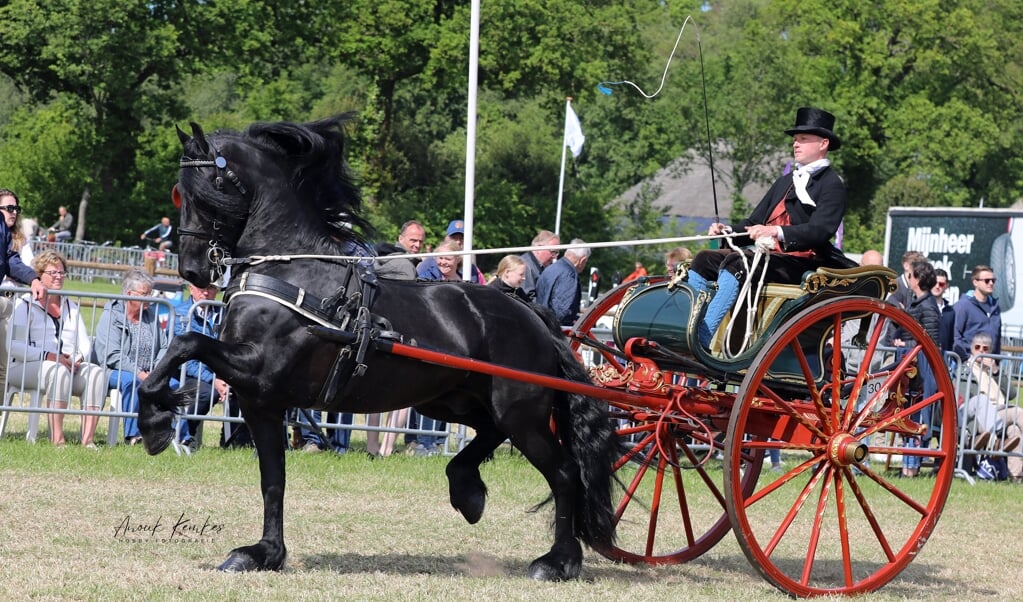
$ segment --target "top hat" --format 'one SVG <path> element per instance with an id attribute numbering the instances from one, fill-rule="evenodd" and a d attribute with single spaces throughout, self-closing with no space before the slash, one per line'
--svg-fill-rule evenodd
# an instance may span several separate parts
<path id="1" fill-rule="evenodd" d="M 450 236 L 454 234 L 464 234 L 464 222 L 461 220 L 454 220 L 449 223 L 446 232 L 446 236 Z"/>
<path id="2" fill-rule="evenodd" d="M 829 139 L 829 150 L 838 150 L 841 146 L 841 140 L 833 132 L 835 117 L 830 113 L 821 109 L 809 107 L 802 107 L 797 110 L 795 127 L 785 130 L 785 135 L 793 135 L 797 133 L 811 133 Z"/>

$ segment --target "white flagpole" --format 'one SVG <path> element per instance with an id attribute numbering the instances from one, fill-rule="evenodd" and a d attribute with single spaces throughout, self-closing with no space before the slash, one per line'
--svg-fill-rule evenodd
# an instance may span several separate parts
<path id="1" fill-rule="evenodd" d="M 567 97 L 566 102 L 565 121 L 565 125 L 563 133 L 561 165 L 560 172 L 559 184 L 557 201 L 556 220 L 554 232 L 556 235 L 560 235 L 560 225 L 562 210 L 564 182 L 565 178 L 565 171 L 567 151 L 567 128 L 568 112 L 570 109 L 571 97 Z"/>
<path id="2" fill-rule="evenodd" d="M 473 226 L 475 154 L 477 111 L 478 61 L 480 14 L 480 0 L 472 0 L 471 5 L 469 61 L 468 80 L 468 106 L 466 156 L 464 201 L 465 205 L 463 218 L 464 224 L 464 248 L 465 252 L 471 252 L 473 247 Z M 462 272 L 464 281 L 470 281 L 472 277 L 473 256 L 471 254 L 463 256 Z"/>

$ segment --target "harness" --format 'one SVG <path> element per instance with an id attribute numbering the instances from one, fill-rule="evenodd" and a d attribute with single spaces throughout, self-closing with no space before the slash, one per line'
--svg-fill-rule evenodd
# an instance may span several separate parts
<path id="1" fill-rule="evenodd" d="M 326 404 L 345 395 L 353 377 L 363 376 L 367 368 L 366 359 L 371 343 L 378 337 L 399 338 L 385 318 L 371 313 L 370 308 L 378 288 L 378 280 L 372 271 L 357 262 L 349 262 L 342 278 L 342 282 L 331 296 L 322 298 L 281 279 L 258 273 L 246 272 L 224 292 L 226 303 L 240 296 L 254 296 L 272 301 L 321 326 L 350 333 L 354 338 L 350 343 L 342 345 L 318 396 L 318 402 Z"/>

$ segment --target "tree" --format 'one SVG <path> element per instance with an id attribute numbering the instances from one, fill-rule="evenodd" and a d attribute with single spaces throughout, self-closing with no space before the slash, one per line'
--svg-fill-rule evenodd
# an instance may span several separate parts
<path id="1" fill-rule="evenodd" d="M 0 23 L 4 24 L 0 54 L 0 69 L 40 104 L 59 99 L 61 110 L 73 115 L 73 122 L 88 125 L 85 135 L 93 145 L 85 156 L 92 157 L 92 169 L 77 185 L 61 192 L 76 199 L 84 188 L 92 188 L 96 218 L 102 223 L 122 221 L 112 199 L 124 198 L 137 178 L 133 162 L 146 119 L 160 123 L 180 109 L 171 87 L 176 80 L 178 55 L 174 28 L 166 18 L 177 3 L 145 2 L 126 3 L 116 0 L 59 0 L 55 2 L 16 0 L 0 8 Z M 68 204 L 68 199 L 48 197 L 46 209 L 55 209 L 55 204 Z"/>

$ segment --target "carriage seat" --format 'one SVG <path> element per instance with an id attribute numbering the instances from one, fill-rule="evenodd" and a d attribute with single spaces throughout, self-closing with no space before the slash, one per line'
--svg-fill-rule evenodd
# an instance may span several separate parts
<path id="1" fill-rule="evenodd" d="M 805 273 L 800 284 L 769 283 L 765 285 L 764 297 L 778 296 L 787 299 L 796 299 L 807 294 L 812 295 L 826 290 L 837 292 L 840 296 L 859 295 L 871 297 L 883 300 L 896 289 L 897 274 L 888 267 L 869 265 L 850 268 L 837 268 L 823 267 Z"/>
<path id="2" fill-rule="evenodd" d="M 897 288 L 897 273 L 888 267 L 870 265 L 850 268 L 838 268 L 822 267 L 804 274 L 802 282 L 797 284 L 766 283 L 758 301 L 755 326 L 757 338 L 763 337 L 792 315 L 812 304 L 836 297 L 863 296 L 883 300 Z M 731 318 L 729 314 L 722 322 L 714 336 L 711 345 L 712 350 L 719 351 Z M 737 347 L 742 335 L 738 320 L 733 334 L 733 348 Z M 732 311 L 746 311 L 741 298 Z"/>

